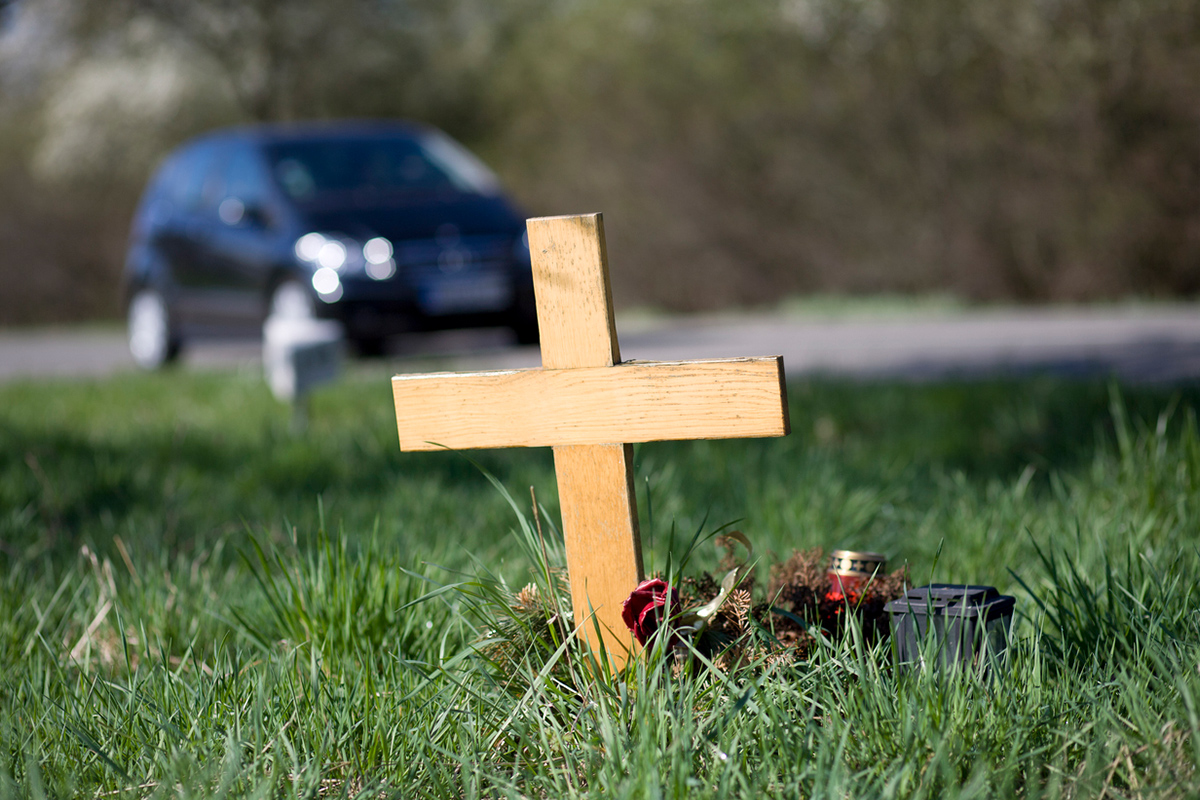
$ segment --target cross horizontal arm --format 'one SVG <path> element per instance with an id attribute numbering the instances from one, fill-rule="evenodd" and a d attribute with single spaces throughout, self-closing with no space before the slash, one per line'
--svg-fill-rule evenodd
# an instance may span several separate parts
<path id="1" fill-rule="evenodd" d="M 614 366 L 561 369 L 537 369 L 471 373 L 442 373 L 394 376 L 393 389 L 402 451 L 544 446 L 778 436 L 788 434 L 789 427 L 781 356 L 674 362 L 627 362 Z"/>

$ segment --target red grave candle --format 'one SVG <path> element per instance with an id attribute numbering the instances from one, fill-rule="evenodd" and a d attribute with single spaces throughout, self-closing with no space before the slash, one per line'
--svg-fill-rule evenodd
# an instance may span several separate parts
<path id="1" fill-rule="evenodd" d="M 884 574 L 887 560 L 885 555 L 873 552 L 843 550 L 836 550 L 831 553 L 828 572 L 831 596 L 839 596 L 847 598 L 857 598 L 870 581 Z"/>

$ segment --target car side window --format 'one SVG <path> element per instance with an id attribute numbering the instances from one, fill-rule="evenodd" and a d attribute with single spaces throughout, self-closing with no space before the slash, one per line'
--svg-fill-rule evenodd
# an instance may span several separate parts
<path id="1" fill-rule="evenodd" d="M 254 224 L 263 225 L 268 223 L 266 215 L 269 198 L 268 177 L 259 159 L 253 151 L 245 147 L 238 147 L 231 154 L 224 168 L 224 189 L 218 210 L 220 218 L 228 224 Z"/>
<path id="2" fill-rule="evenodd" d="M 211 216 L 216 214 L 220 202 L 225 196 L 226 176 L 226 166 L 229 160 L 230 148 L 226 146 L 222 146 L 215 149 L 212 157 L 206 169 L 201 191 L 199 205 L 199 210 L 206 215 Z"/>
<path id="3" fill-rule="evenodd" d="M 253 152 L 245 148 L 238 148 L 233 153 L 226 167 L 226 179 L 225 196 L 238 198 L 247 204 L 261 205 L 267 201 L 267 177 L 260 162 Z"/>

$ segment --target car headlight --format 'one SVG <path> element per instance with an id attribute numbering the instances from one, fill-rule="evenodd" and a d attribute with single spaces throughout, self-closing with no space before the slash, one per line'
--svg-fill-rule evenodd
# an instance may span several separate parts
<path id="1" fill-rule="evenodd" d="M 341 272 L 361 267 L 360 247 L 353 239 L 341 235 L 315 232 L 309 232 L 298 238 L 293 248 L 297 259 L 315 268 L 326 268 Z"/>
<path id="2" fill-rule="evenodd" d="M 360 246 L 356 240 L 339 234 L 316 232 L 309 232 L 298 238 L 293 246 L 296 259 L 314 269 L 313 286 L 322 298 L 332 302 L 341 296 L 341 276 L 351 272 L 363 271 L 374 280 L 381 281 L 391 278 L 396 272 L 393 244 L 385 237 L 373 237 Z"/>
<path id="3" fill-rule="evenodd" d="M 335 240 L 327 240 L 321 247 L 317 255 L 316 262 L 320 267 L 335 270 L 341 269 L 347 262 L 347 247 L 339 241 Z"/>
<path id="4" fill-rule="evenodd" d="M 330 298 L 335 299 L 340 296 L 341 292 L 340 278 L 336 270 L 330 267 L 321 267 L 314 272 L 312 278 L 312 285 L 322 299 Z"/>
<path id="5" fill-rule="evenodd" d="M 337 302 L 343 295 L 341 274 L 362 268 L 363 262 L 357 242 L 347 237 L 335 234 L 316 232 L 309 232 L 298 238 L 293 246 L 296 259 L 313 269 L 311 284 L 321 300 L 328 303 Z"/>
<path id="6" fill-rule="evenodd" d="M 376 237 L 367 241 L 363 246 L 363 252 L 365 260 L 369 263 L 376 264 L 381 264 L 392 258 L 393 254 L 393 248 L 391 242 L 385 238 L 381 237 Z"/>
<path id="7" fill-rule="evenodd" d="M 392 243 L 384 237 L 375 237 L 363 244 L 363 253 L 366 275 L 375 280 L 386 280 L 395 274 L 396 268 Z"/>
<path id="8" fill-rule="evenodd" d="M 295 254 L 298 259 L 305 262 L 312 263 L 316 261 L 321 249 L 326 242 L 326 237 L 320 233 L 314 232 L 310 232 L 300 237 L 296 242 L 294 248 Z"/>

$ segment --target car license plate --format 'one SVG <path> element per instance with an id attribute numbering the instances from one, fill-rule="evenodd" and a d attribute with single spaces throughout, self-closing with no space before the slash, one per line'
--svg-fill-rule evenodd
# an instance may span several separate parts
<path id="1" fill-rule="evenodd" d="M 439 315 L 477 311 L 494 311 L 509 307 L 512 299 L 512 289 L 508 276 L 497 274 L 478 274 L 439 280 L 425 285 L 420 293 L 420 304 L 423 311 L 431 315 Z"/>

